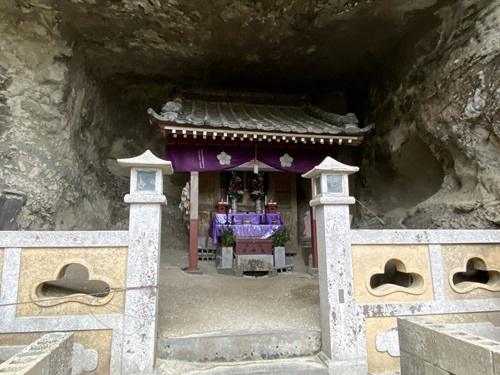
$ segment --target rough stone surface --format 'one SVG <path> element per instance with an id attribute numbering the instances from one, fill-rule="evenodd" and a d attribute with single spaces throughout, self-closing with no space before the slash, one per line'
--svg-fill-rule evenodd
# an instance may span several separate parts
<path id="1" fill-rule="evenodd" d="M 400 369 L 401 371 L 401 375 L 426 375 L 425 370 L 425 361 L 424 361 L 418 357 L 403 350 L 401 350 L 400 355 L 400 361 L 401 365 Z"/>
<path id="2" fill-rule="evenodd" d="M 0 363 L 4 362 L 19 352 L 23 349 L 24 349 L 24 346 L 20 345 L 11 345 L 7 346 L 1 346 L 0 349 Z"/>
<path id="3" fill-rule="evenodd" d="M 159 371 L 161 375 L 176 375 L 180 374 L 191 375 L 251 375 L 262 375 L 266 374 L 279 375 L 288 375 L 293 373 L 305 375 L 329 375 L 328 370 L 318 357 L 303 357 L 301 358 L 294 358 L 283 360 L 268 360 L 248 362 L 234 362 L 230 363 L 212 362 L 200 363 L 173 361 L 158 360 L 159 366 Z"/>
<path id="4" fill-rule="evenodd" d="M 277 268 L 284 268 L 286 264 L 285 247 L 279 246 L 281 247 L 274 247 L 273 253 L 274 259 L 274 267 Z"/>
<path id="5" fill-rule="evenodd" d="M 241 272 L 262 271 L 270 271 L 273 267 L 273 255 L 268 255 L 261 254 L 257 255 L 236 255 L 235 257 L 236 269 Z"/>
<path id="6" fill-rule="evenodd" d="M 233 267 L 233 248 L 231 247 L 222 247 L 221 250 L 221 269 L 232 269 Z"/>
<path id="7" fill-rule="evenodd" d="M 498 1 L 467 1 L 437 10 L 422 29 L 420 35 L 408 34 L 401 44 L 400 49 L 392 51 L 392 62 L 386 65 L 372 82 L 370 97 L 371 116 L 377 124 L 377 133 L 363 148 L 361 170 L 364 188 L 361 200 L 369 202 L 388 227 L 429 228 L 496 228 L 500 226 L 499 202 L 500 181 L 499 166 L 500 137 L 498 120 L 499 116 L 500 83 L 499 62 L 500 43 L 498 31 L 500 26 L 500 9 Z M 431 22 L 435 25 L 433 32 L 426 28 Z M 363 209 L 369 218 L 374 216 Z"/>
<path id="8" fill-rule="evenodd" d="M 73 333 L 50 333 L 43 336 L 0 365 L 0 372 L 3 373 L 21 375 L 35 375 L 39 374 L 56 375 L 70 375 L 72 371 L 73 337 Z"/>
<path id="9" fill-rule="evenodd" d="M 290 274 L 281 274 L 276 277 L 235 277 L 218 274 L 213 264 L 200 262 L 201 275 L 191 275 L 181 270 L 186 261 L 182 251 L 165 248 L 162 251 L 162 265 L 160 279 L 160 293 L 158 327 L 160 339 L 172 338 L 254 330 L 267 331 L 320 331 L 318 279 L 305 274 L 305 265 L 296 259 L 294 272 Z M 186 298 L 186 285 L 189 285 L 189 294 L 190 298 Z M 239 312 L 244 313 L 244 318 L 239 318 Z"/>
<path id="10" fill-rule="evenodd" d="M 158 351 L 158 357 L 164 359 L 199 362 L 212 361 L 224 362 L 257 360 L 266 359 L 279 359 L 310 356 L 318 353 L 321 348 L 321 335 L 319 331 L 297 330 L 273 331 L 242 331 L 234 333 L 193 336 L 181 338 L 167 338 L 159 340 Z"/>
<path id="11" fill-rule="evenodd" d="M 71 47 L 59 37 L 55 13 L 36 7 L 20 11 L 12 0 L 2 3 L 3 10 L 0 25 L 2 32 L 0 63 L 0 75 L 3 79 L 4 84 L 1 96 L 5 98 L 2 108 L 0 145 L 2 151 L 0 157 L 0 179 L 4 181 L 13 189 L 21 191 L 27 196 L 26 204 L 17 217 L 17 221 L 22 229 L 90 229 L 99 226 L 103 228 L 119 226 L 120 217 L 115 217 L 109 202 L 111 197 L 116 198 L 115 189 L 108 189 L 97 175 L 109 173 L 102 168 L 104 158 L 98 154 L 99 143 L 104 137 L 100 131 L 105 131 L 103 111 L 95 108 L 103 104 L 96 83 L 87 79 L 83 70 L 77 68 L 78 62 L 69 63 L 73 53 Z M 92 132 L 92 126 L 100 130 Z"/>
<path id="12" fill-rule="evenodd" d="M 164 202 L 162 173 L 171 174 L 172 170 L 170 162 L 163 162 L 155 157 L 148 151 L 141 155 L 130 159 L 120 159 L 119 164 L 131 166 L 131 193 L 125 196 L 125 202 L 131 203 L 129 224 L 130 240 L 128 251 L 127 278 L 127 287 L 124 320 L 124 329 L 127 333 L 123 335 L 122 352 L 122 374 L 150 374 L 154 371 L 157 331 L 158 293 L 161 241 L 161 218 L 162 212 L 160 204 Z M 153 172 L 155 177 L 149 188 L 140 185 L 140 175 L 144 172 L 139 169 L 144 169 Z"/>
<path id="13" fill-rule="evenodd" d="M 453 329 L 490 339 L 496 341 L 500 343 L 500 328 L 495 326 L 492 322 L 483 322 L 481 323 L 468 323 L 453 325 Z"/>
<path id="14" fill-rule="evenodd" d="M 494 374 L 494 362 L 491 354 L 497 351 L 498 342 L 493 341 L 458 330 L 453 326 L 437 324 L 416 318 L 398 319 L 398 325 L 402 358 L 401 369 L 403 374 L 411 374 L 410 369 L 415 367 L 420 369 L 414 373 L 421 373 L 423 364 L 423 374 L 444 374 L 448 373 L 463 375 L 475 373 L 488 374 Z M 404 363 L 407 359 L 410 363 Z"/>
<path id="15" fill-rule="evenodd" d="M 0 192 L 0 230 L 18 230 L 18 224 L 16 218 L 23 205 L 26 201 L 26 196 L 20 193 L 4 190 Z"/>
<path id="16" fill-rule="evenodd" d="M 366 331 L 363 317 L 354 300 L 354 291 L 351 247 L 349 233 L 349 204 L 355 203 L 352 197 L 346 196 L 348 191 L 347 180 L 345 177 L 345 185 L 344 194 L 322 193 L 311 201 L 311 205 L 315 205 L 318 243 L 318 253 L 321 320 L 322 336 L 322 350 L 328 358 L 328 367 L 331 374 L 351 375 L 367 373 Z M 319 178 L 323 179 L 325 174 L 334 169 L 333 165 L 322 170 Z M 313 178 L 318 175 L 313 170 L 304 175 Z M 348 168 L 343 168 L 343 174 L 348 175 Z"/>

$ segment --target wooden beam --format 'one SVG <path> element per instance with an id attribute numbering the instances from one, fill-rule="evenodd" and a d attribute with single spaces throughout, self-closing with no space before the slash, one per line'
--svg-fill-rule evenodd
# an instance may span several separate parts
<path id="1" fill-rule="evenodd" d="M 293 236 L 292 241 L 292 247 L 295 253 L 298 253 L 299 244 L 298 225 L 298 216 L 297 193 L 297 177 L 296 179 L 297 174 L 293 173 L 290 176 L 290 185 L 291 211 L 292 221 L 291 225 L 292 225 L 294 229 L 292 232 Z"/>
<path id="2" fill-rule="evenodd" d="M 312 265 L 308 265 L 313 268 L 318 269 L 318 263 L 317 240 L 316 222 L 315 213 L 315 208 L 311 206 L 310 209 L 311 231 L 311 236 L 312 258 Z M 314 189 L 313 186 L 314 180 L 311 180 L 310 190 L 311 194 L 311 200 L 312 198 L 313 193 Z"/>
<path id="3" fill-rule="evenodd" d="M 190 172 L 190 195 L 191 199 L 190 204 L 190 217 L 189 252 L 189 264 L 188 271 L 194 272 L 198 272 L 198 220 L 199 190 L 199 172 Z"/>

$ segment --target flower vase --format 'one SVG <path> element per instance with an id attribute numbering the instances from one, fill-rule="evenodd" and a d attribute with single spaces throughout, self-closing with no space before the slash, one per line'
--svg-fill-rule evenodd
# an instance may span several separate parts
<path id="1" fill-rule="evenodd" d="M 231 201 L 231 209 L 233 214 L 237 213 L 237 200 L 236 198 L 232 198 Z"/>
<path id="2" fill-rule="evenodd" d="M 257 199 L 255 202 L 255 209 L 257 214 L 262 214 L 262 201 L 261 199 Z"/>

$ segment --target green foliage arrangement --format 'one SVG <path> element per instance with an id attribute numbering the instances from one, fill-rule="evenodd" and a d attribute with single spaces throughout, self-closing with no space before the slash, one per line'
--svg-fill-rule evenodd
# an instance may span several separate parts
<path id="1" fill-rule="evenodd" d="M 236 236 L 232 228 L 228 226 L 221 230 L 219 236 L 219 237 L 221 241 L 221 246 L 224 247 L 233 247 L 236 241 Z"/>
<path id="2" fill-rule="evenodd" d="M 290 236 L 288 230 L 285 228 L 281 228 L 283 229 L 276 230 L 270 237 L 271 242 L 273 247 L 284 247 L 286 242 L 290 241 Z"/>

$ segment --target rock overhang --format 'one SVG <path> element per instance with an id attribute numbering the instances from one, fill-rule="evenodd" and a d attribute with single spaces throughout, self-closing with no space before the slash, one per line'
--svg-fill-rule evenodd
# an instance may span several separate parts
<path id="1" fill-rule="evenodd" d="M 10 10 L 23 10 L 20 19 L 30 13 L 38 13 L 49 21 L 49 27 L 58 29 L 61 34 L 85 60 L 88 66 L 95 75 L 105 78 L 131 80 L 152 78 L 185 85 L 208 86 L 258 86 L 264 89 L 274 88 L 291 91 L 311 90 L 338 82 L 344 85 L 369 79 L 374 69 L 381 65 L 390 50 L 395 48 L 404 36 L 439 19 L 436 11 L 450 2 L 445 0 L 428 0 L 416 2 L 357 0 L 319 1 L 256 1 L 244 0 L 228 2 L 216 1 L 207 2 L 166 0 L 130 0 L 97 2 L 93 0 L 74 0 L 61 2 L 52 0 L 25 0 L 16 2 L 10 0 Z"/>

